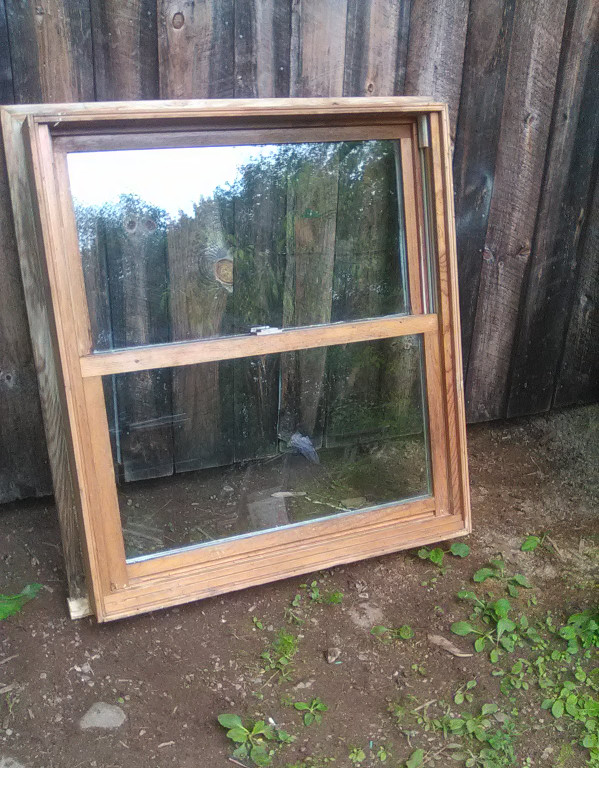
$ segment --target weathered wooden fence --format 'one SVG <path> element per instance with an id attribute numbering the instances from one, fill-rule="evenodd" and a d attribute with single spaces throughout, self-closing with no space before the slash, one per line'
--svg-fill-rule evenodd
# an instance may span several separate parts
<path id="1" fill-rule="evenodd" d="M 455 135 L 454 166 L 467 408 L 470 421 L 516 416 L 599 398 L 599 2 L 591 0 L 164 0 L 0 0 L 0 103 L 17 103 L 164 98 L 421 94 L 448 101 Z M 51 487 L 11 217 L 4 163 L 0 165 L 0 502 L 47 493 Z"/>

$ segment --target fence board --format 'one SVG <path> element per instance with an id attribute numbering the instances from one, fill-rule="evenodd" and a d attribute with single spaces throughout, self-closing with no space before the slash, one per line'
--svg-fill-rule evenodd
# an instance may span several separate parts
<path id="1" fill-rule="evenodd" d="M 476 421 L 505 416 L 509 372 L 523 283 L 530 256 L 553 105 L 561 40 L 567 0 L 554 0 L 549 9 L 533 0 L 527 0 L 517 5 L 514 19 L 491 203 L 484 251 L 485 256 L 478 294 L 472 344 L 467 368 L 466 403 L 470 420 Z"/>
<path id="2" fill-rule="evenodd" d="M 331 293 L 335 255 L 335 237 L 338 203 L 338 154 L 334 154 L 325 170 L 319 171 L 314 164 L 304 164 L 290 184 L 287 199 L 287 229 L 286 248 L 287 256 L 283 322 L 285 326 L 305 324 L 310 321 L 328 322 L 331 318 Z M 292 21 L 290 96 L 326 97 L 343 95 L 346 20 L 348 9 L 347 0 L 302 0 L 294 6 Z M 312 438 L 315 447 L 322 442 L 323 406 L 325 385 L 326 349 L 315 349 L 281 356 L 281 410 L 278 434 L 285 440 L 297 431 Z"/>
<path id="3" fill-rule="evenodd" d="M 452 138 L 454 138 L 460 99 L 469 5 L 468 0 L 412 0 L 409 28 L 410 36 L 406 70 L 405 91 L 407 95 L 433 96 L 434 98 L 448 103 Z"/>
<path id="4" fill-rule="evenodd" d="M 568 0 L 562 42 L 559 24 L 566 0 L 544 5 L 527 0 L 311 0 L 126 0 L 0 0 L 0 99 L 9 103 L 154 98 L 429 94 L 448 102 L 456 142 L 454 162 L 464 356 L 468 369 L 469 420 L 538 412 L 580 399 L 599 400 L 599 386 L 594 387 L 596 280 L 592 162 L 598 134 L 597 48 L 599 8 L 594 0 Z M 4 168 L 0 163 L 0 502 L 50 491 L 30 343 L 16 258 Z M 264 207 L 251 218 L 228 210 L 227 236 L 239 235 L 268 249 L 279 236 L 278 267 L 262 253 L 259 270 L 285 269 L 285 236 L 278 233 L 281 223 Z M 187 413 L 189 430 L 197 430 L 198 398 L 206 393 L 200 376 L 188 370 L 180 408 L 171 408 L 169 381 L 145 385 L 157 408 L 146 407 L 148 419 Z M 207 401 L 208 409 L 222 406 L 224 390 L 243 406 L 249 375 L 237 375 L 238 395 L 233 390 L 233 371 Z M 189 264 L 178 267 L 171 257 L 169 295 L 189 277 Z M 188 322 L 185 310 L 175 308 L 162 323 L 183 331 Z M 181 466 L 187 455 L 174 449 L 165 459 Z M 277 210 L 284 216 L 287 198 L 277 195 Z M 173 439 L 173 428 L 164 427 L 159 436 Z M 102 313 L 120 316 L 117 308 L 106 307 Z M 253 421 L 272 430 L 267 417 Z M 322 364 L 312 377 L 325 380 Z M 550 99 L 557 68 L 554 106 Z M 275 414 L 268 402 L 260 413 Z M 238 263 L 238 287 L 245 282 Z"/>
<path id="5" fill-rule="evenodd" d="M 596 400 L 599 384 L 599 187 L 599 181 L 596 176 L 599 165 L 599 149 L 595 161 L 595 185 L 594 198 L 586 224 L 585 234 L 582 238 L 578 259 L 580 276 L 575 290 L 572 313 L 570 319 L 556 387 L 555 405 L 559 407 L 576 403 L 592 402 Z"/>
<path id="6" fill-rule="evenodd" d="M 464 62 L 464 74 L 458 118 L 454 159 L 454 184 L 462 330 L 463 364 L 467 367 L 473 333 L 475 313 L 482 266 L 487 256 L 483 251 L 487 232 L 488 218 L 492 195 L 508 59 L 512 30 L 515 0 L 481 0 L 471 5 Z"/>
<path id="7" fill-rule="evenodd" d="M 577 0 L 570 3 L 566 19 L 552 129 L 540 202 L 527 289 L 522 301 L 522 319 L 513 356 L 513 365 L 507 414 L 513 416 L 548 410 L 551 405 L 559 359 L 571 307 L 565 300 L 572 288 L 572 261 L 579 230 L 579 216 L 585 215 L 594 146 L 598 135 L 597 120 L 592 111 L 599 109 L 598 57 L 599 21 L 599 7 L 594 0 Z M 599 399 L 599 386 L 595 388 L 594 399 Z"/>
<path id="8" fill-rule="evenodd" d="M 96 96 L 97 100 L 131 100 L 154 99 L 158 95 L 157 7 L 155 0 L 90 0 Z"/>
<path id="9" fill-rule="evenodd" d="M 234 5 L 232 0 L 212 0 L 202 3 L 165 1 L 159 3 L 158 24 L 159 75 L 160 95 L 169 99 L 201 97 L 232 97 L 234 92 Z M 232 410 L 229 401 L 233 379 L 231 364 L 201 365 L 183 370 L 174 370 L 172 378 L 172 412 L 174 420 L 174 471 L 184 471 L 204 462 L 205 466 L 226 463 L 231 458 Z M 168 276 L 170 297 L 182 299 L 171 304 L 170 316 L 173 335 L 178 338 L 186 334 L 200 336 L 205 332 L 219 328 L 227 298 L 225 290 L 214 285 L 205 285 L 200 291 L 200 301 L 204 310 L 202 317 L 189 317 L 190 305 L 184 301 L 189 294 L 191 274 L 200 265 L 189 258 L 191 251 L 187 248 L 181 251 L 180 231 L 175 228 L 168 233 Z M 202 236 L 202 219 L 195 222 L 196 236 Z M 218 300 L 210 305 L 207 301 L 211 291 Z"/>
<path id="10" fill-rule="evenodd" d="M 234 0 L 209 0 L 199 3 L 194 0 L 158 0 L 158 54 L 160 89 L 160 97 L 172 99 L 185 99 L 201 97 L 221 98 L 234 97 L 234 76 L 233 65 L 234 43 Z"/>
<path id="11" fill-rule="evenodd" d="M 28 332 L 17 252 L 10 206 L 4 152 L 0 151 L 0 269 L 2 290 L 0 294 L 0 500 L 9 501 L 25 496 L 44 494 L 51 491 L 51 486 L 37 386 L 36 375 Z M 3 0 L 0 3 L 0 104 L 14 102 L 12 67 L 10 57 L 7 22 Z"/>
<path id="12" fill-rule="evenodd" d="M 411 0 L 349 0 L 347 14 L 347 28 L 345 50 L 345 70 L 343 92 L 344 96 L 370 96 L 401 95 L 404 89 L 410 20 L 410 10 Z"/>
<path id="13" fill-rule="evenodd" d="M 235 2 L 235 97 L 285 97 L 289 95 L 289 66 L 291 27 L 291 0 L 246 0 L 246 2 Z"/>

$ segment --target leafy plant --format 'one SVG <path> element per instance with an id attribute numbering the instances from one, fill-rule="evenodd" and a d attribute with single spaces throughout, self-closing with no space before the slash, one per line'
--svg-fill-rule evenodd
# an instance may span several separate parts
<path id="1" fill-rule="evenodd" d="M 478 570 L 473 577 L 474 582 L 478 583 L 482 583 L 488 579 L 494 579 L 504 584 L 511 597 L 519 597 L 518 587 L 533 588 L 524 575 L 517 573 L 512 576 L 507 576 L 505 572 L 505 562 L 501 559 L 492 559 L 488 565 Z"/>
<path id="2" fill-rule="evenodd" d="M 492 663 L 496 663 L 501 652 L 500 647 L 509 652 L 513 652 L 515 645 L 519 638 L 516 628 L 516 623 L 509 618 L 510 604 L 507 598 L 501 598 L 496 601 L 486 602 L 478 598 L 475 593 L 464 590 L 457 593 L 459 598 L 474 602 L 474 609 L 469 620 L 458 621 L 451 625 L 451 631 L 457 635 L 464 636 L 475 634 L 474 648 L 478 653 L 485 650 L 487 643 L 491 645 L 490 659 Z"/>
<path id="3" fill-rule="evenodd" d="M 281 730 L 277 729 L 262 720 L 246 720 L 245 725 L 240 716 L 233 714 L 222 714 L 217 717 L 220 725 L 227 729 L 227 737 L 238 745 L 233 754 L 236 758 L 248 758 L 257 766 L 262 767 L 270 765 L 274 751 L 268 744 L 269 742 L 288 743 L 292 741 L 294 737 Z"/>
<path id="4" fill-rule="evenodd" d="M 310 703 L 300 702 L 296 702 L 293 704 L 295 709 L 304 712 L 303 719 L 304 724 L 307 728 L 315 722 L 319 725 L 322 720 L 322 713 L 328 710 L 328 707 L 318 698 L 313 698 Z"/>
<path id="5" fill-rule="evenodd" d="M 445 571 L 443 567 L 443 562 L 445 554 L 450 554 L 456 557 L 464 558 L 470 554 L 470 548 L 465 542 L 454 542 L 446 552 L 439 547 L 432 549 L 425 547 L 418 550 L 418 557 L 424 560 L 428 560 L 439 568 L 443 572 Z"/>
<path id="6" fill-rule="evenodd" d="M 386 749 L 383 745 L 380 745 L 376 754 L 377 759 L 382 763 L 386 762 L 390 755 L 391 755 L 390 751 Z"/>
<path id="7" fill-rule="evenodd" d="M 568 642 L 568 652 L 575 654 L 579 651 L 579 645 L 584 649 L 595 647 L 599 647 L 599 608 L 592 610 L 586 610 L 582 612 L 571 615 L 568 620 L 566 625 L 559 630 L 559 635 Z"/>
<path id="8" fill-rule="evenodd" d="M 470 690 L 477 686 L 477 682 L 474 678 L 465 684 L 459 687 L 454 696 L 454 702 L 458 705 L 463 704 L 465 699 L 468 703 L 472 702 L 474 697 Z"/>
<path id="9" fill-rule="evenodd" d="M 424 759 L 425 751 L 421 748 L 414 750 L 410 756 L 407 760 L 405 766 L 408 768 L 416 768 L 421 767 Z"/>
<path id="10" fill-rule="evenodd" d="M 24 605 L 37 596 L 43 585 L 36 583 L 26 585 L 20 593 L 15 595 L 0 595 L 0 621 L 20 612 Z"/>
<path id="11" fill-rule="evenodd" d="M 258 630 L 262 630 L 264 628 L 264 624 L 263 623 L 260 619 L 253 615 L 252 620 L 252 621 L 254 625 Z"/>
<path id="12" fill-rule="evenodd" d="M 531 552 L 537 549 L 537 548 L 542 542 L 542 538 L 536 535 L 528 535 L 521 545 L 521 551 L 526 552 Z"/>
<path id="13" fill-rule="evenodd" d="M 444 551 L 440 548 L 429 549 L 425 547 L 418 550 L 418 556 L 420 559 L 427 560 L 434 564 L 440 568 L 442 568 L 444 555 Z"/>
<path id="14" fill-rule="evenodd" d="M 383 625 L 373 626 L 371 630 L 371 634 L 382 640 L 388 641 L 397 640 L 408 640 L 414 637 L 414 630 L 408 625 L 403 625 L 398 628 L 389 628 Z"/>
<path id="15" fill-rule="evenodd" d="M 301 625 L 305 624 L 305 619 L 301 617 L 298 610 L 301 605 L 301 594 L 297 593 L 294 597 L 289 606 L 284 613 L 285 619 L 292 624 Z"/>
<path id="16" fill-rule="evenodd" d="M 463 558 L 468 556 L 470 552 L 470 546 L 463 542 L 454 542 L 450 547 L 450 552 L 453 556 Z"/>
<path id="17" fill-rule="evenodd" d="M 361 748 L 354 747 L 350 751 L 348 756 L 350 760 L 354 765 L 362 763 L 366 757 L 364 750 Z"/>
<path id="18" fill-rule="evenodd" d="M 261 657 L 266 664 L 266 670 L 274 670 L 272 678 L 275 674 L 279 674 L 279 681 L 289 680 L 291 671 L 291 663 L 298 649 L 298 642 L 296 636 L 286 632 L 283 628 L 274 640 L 272 649 L 262 653 Z"/>

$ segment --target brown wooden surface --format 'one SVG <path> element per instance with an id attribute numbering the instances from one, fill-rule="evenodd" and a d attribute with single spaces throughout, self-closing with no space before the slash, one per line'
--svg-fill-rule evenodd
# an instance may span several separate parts
<path id="1" fill-rule="evenodd" d="M 510 367 L 526 266 L 530 258 L 541 188 L 559 61 L 559 46 L 562 36 L 567 0 L 553 0 L 549 7 L 535 2 L 518 3 L 515 9 L 496 159 L 492 199 L 490 204 L 484 248 L 486 268 L 482 271 L 476 307 L 466 382 L 466 404 L 475 419 L 493 419 L 505 416 Z"/>
<path id="2" fill-rule="evenodd" d="M 55 355 L 53 340 L 47 333 L 54 330 L 54 322 L 47 302 L 46 279 L 39 247 L 26 153 L 21 129 L 24 120 L 2 113 L 2 127 L 11 182 L 12 203 L 15 210 L 15 229 L 21 275 L 27 298 L 26 304 L 42 412 L 46 431 L 46 444 L 52 471 L 53 484 L 60 524 L 66 577 L 70 597 L 76 600 L 87 596 L 87 591 L 81 547 L 83 532 L 83 518 L 76 485 L 72 445 L 65 416 L 62 371 Z M 19 421 L 19 415 L 15 413 L 15 421 Z M 37 430 L 38 436 L 44 432 Z"/>
<path id="3" fill-rule="evenodd" d="M 468 0 L 411 0 L 409 27 L 411 45 L 408 50 L 404 94 L 410 95 L 415 94 L 429 95 L 449 105 L 452 140 L 455 135 L 461 91 L 469 5 Z"/>
<path id="4" fill-rule="evenodd" d="M 585 402 L 599 398 L 592 365 L 570 367 L 571 317 L 577 316 L 577 341 L 593 342 L 593 318 L 587 298 L 597 275 L 586 240 L 593 198 L 592 166 L 598 131 L 591 110 L 599 107 L 596 94 L 597 4 L 594 0 L 569 0 L 561 42 L 557 25 L 547 27 L 564 6 L 553 2 L 546 18 L 531 0 L 398 0 L 341 0 L 285 2 L 274 0 L 229 0 L 222 2 L 123 0 L 60 1 L 0 0 L 0 101 L 30 103 L 88 100 L 216 97 L 282 97 L 293 95 L 351 94 L 424 93 L 449 102 L 452 132 L 457 128 L 454 171 L 457 194 L 457 221 L 466 368 L 473 345 L 468 414 L 470 421 L 550 409 L 559 383 L 559 404 L 577 401 L 579 380 L 586 380 Z M 15 265 L 8 194 L 0 174 L 0 272 L 3 289 L 0 307 L 0 412 L 12 422 L 0 425 L 0 501 L 47 493 L 50 486 L 22 289 Z M 496 302 L 509 308 L 510 321 L 505 330 L 498 329 L 491 316 Z M 517 101 L 526 79 L 531 87 L 526 113 Z M 520 176 L 523 162 L 531 169 L 530 186 Z M 547 80 L 559 59 L 553 93 Z M 493 247 L 507 251 L 507 260 L 495 256 Z M 515 265 L 500 272 L 496 262 Z"/>
<path id="5" fill-rule="evenodd" d="M 590 343 L 596 335 L 586 287 L 596 282 L 599 272 L 598 261 L 591 251 L 578 251 L 579 243 L 592 214 L 593 185 L 597 175 L 596 148 L 599 140 L 599 4 L 594 0 L 579 0 L 569 4 L 566 16 L 551 129 L 532 250 L 527 266 L 527 280 L 521 302 L 522 316 L 514 347 L 512 375 L 509 387 L 508 415 L 512 416 L 548 410 L 555 401 L 554 394 L 557 390 L 561 399 L 556 405 L 597 401 L 599 382 L 588 381 L 583 397 L 578 395 L 579 380 L 598 369 L 593 349 L 588 351 L 589 361 L 575 366 L 562 358 L 565 333 L 571 329 L 572 316 L 577 316 L 578 336 Z M 568 360 L 571 350 L 571 341 L 564 354 Z"/>
<path id="6" fill-rule="evenodd" d="M 179 366 L 218 361 L 230 357 L 242 357 L 263 355 L 270 352 L 297 350 L 355 341 L 364 341 L 392 336 L 410 335 L 436 330 L 437 324 L 435 314 L 375 319 L 335 324 L 325 327 L 313 326 L 283 331 L 266 335 L 250 335 L 146 347 L 81 356 L 81 372 L 86 377 L 161 368 L 168 366 Z"/>
<path id="7" fill-rule="evenodd" d="M 307 253 L 297 243 L 298 230 L 311 215 L 291 215 L 292 243 L 286 242 L 287 257 L 292 252 L 294 299 L 286 305 L 295 311 L 290 323 L 321 322 L 321 326 L 297 327 L 267 336 L 237 336 L 175 344 L 162 344 L 164 339 L 143 328 L 144 347 L 131 348 L 127 339 L 121 353 L 92 354 L 92 329 L 85 300 L 85 262 L 81 260 L 64 151 L 52 152 L 50 125 L 29 115 L 25 130 L 32 178 L 38 201 L 34 215 L 39 219 L 40 245 L 49 285 L 47 300 L 55 323 L 54 348 L 63 370 L 65 391 L 63 405 L 68 420 L 69 440 L 83 522 L 93 607 L 99 620 L 129 613 L 131 598 L 149 591 L 149 607 L 158 607 L 185 598 L 185 581 L 195 596 L 213 592 L 241 582 L 253 583 L 276 579 L 279 574 L 277 555 L 281 550 L 283 568 L 294 574 L 315 564 L 338 563 L 399 548 L 413 528 L 418 542 L 426 542 L 435 529 L 443 537 L 469 529 L 467 490 L 464 482 L 466 457 L 461 399 L 461 382 L 455 369 L 459 361 L 453 337 L 458 336 L 456 262 L 453 240 L 448 119 L 445 108 L 430 115 L 431 128 L 439 307 L 436 315 L 389 316 L 349 323 L 330 324 L 331 310 L 315 319 L 295 319 L 305 306 L 313 311 L 313 297 L 330 295 L 332 286 L 309 292 L 307 301 L 297 294 L 297 260 L 309 255 L 315 241 L 319 253 L 326 253 L 328 238 L 334 263 L 336 228 L 329 232 L 329 220 L 337 214 L 324 213 L 314 218 L 320 227 L 306 238 Z M 129 358 L 128 371 L 142 380 L 149 366 L 174 366 L 181 358 L 204 369 L 216 359 L 296 348 L 308 355 L 319 350 L 304 349 L 325 342 L 363 341 L 426 332 L 439 338 L 423 353 L 429 374 L 428 405 L 433 456 L 440 448 L 443 463 L 434 472 L 435 512 L 429 520 L 412 521 L 421 514 L 419 500 L 355 515 L 344 515 L 329 522 L 298 527 L 301 544 L 286 537 L 284 546 L 269 546 L 265 537 L 249 537 L 183 555 L 183 574 L 168 555 L 149 560 L 144 587 L 138 586 L 140 576 L 126 568 L 102 381 L 96 369 L 86 376 L 83 366 L 123 355 Z M 423 244 L 416 215 L 412 214 L 406 221 L 407 255 L 413 310 L 421 310 L 421 251 Z M 416 139 L 401 139 L 403 196 L 406 207 L 420 206 L 420 184 L 416 180 Z M 302 178 L 294 183 L 294 192 L 308 188 L 309 205 L 319 207 L 323 198 L 312 195 L 310 170 L 305 188 Z M 336 161 L 329 166 L 329 177 L 335 186 L 334 211 L 338 205 L 339 168 Z M 233 557 L 233 573 L 229 567 L 230 555 L 238 552 L 245 567 L 241 578 Z M 217 213 L 213 221 L 204 220 L 203 230 L 220 230 L 221 216 Z M 191 331 L 192 335 L 209 335 L 219 331 L 219 321 L 214 330 Z M 123 365 L 113 361 L 110 373 L 123 373 Z M 301 369 L 324 369 L 326 365 L 311 362 Z M 134 246 L 128 241 L 118 246 L 125 255 Z M 137 225 L 125 225 L 127 234 L 135 233 Z M 206 565 L 216 558 L 214 576 Z M 177 248 L 176 255 L 184 265 L 187 260 Z M 318 373 L 311 374 L 311 383 L 318 385 Z M 213 203 L 204 213 L 218 211 Z M 302 410 L 303 417 L 310 418 L 310 409 Z M 142 274 L 148 258 L 141 257 Z M 44 329 L 40 326 L 38 339 L 43 339 Z M 115 313 L 111 296 L 111 315 Z"/>

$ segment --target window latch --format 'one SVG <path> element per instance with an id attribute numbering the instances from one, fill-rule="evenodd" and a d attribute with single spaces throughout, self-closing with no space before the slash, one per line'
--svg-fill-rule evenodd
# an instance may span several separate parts
<path id="1" fill-rule="evenodd" d="M 256 335 L 263 335 L 274 334 L 282 332 L 282 329 L 277 327 L 273 327 L 266 325 L 261 326 L 255 326 L 250 329 L 250 333 Z"/>

